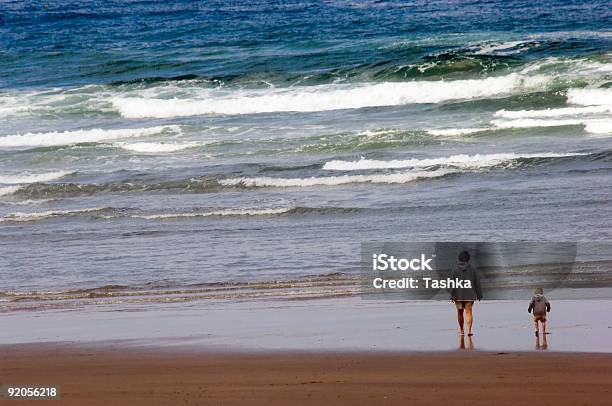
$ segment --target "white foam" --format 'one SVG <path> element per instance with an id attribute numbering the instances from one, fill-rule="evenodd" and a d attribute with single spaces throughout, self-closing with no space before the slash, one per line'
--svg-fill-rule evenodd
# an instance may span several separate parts
<path id="1" fill-rule="evenodd" d="M 545 153 L 528 154 L 506 153 L 469 155 L 463 154 L 440 158 L 399 160 L 373 160 L 361 158 L 359 161 L 347 161 L 335 160 L 327 162 L 323 167 L 324 170 L 350 171 L 357 170 L 386 169 L 395 169 L 413 167 L 427 167 L 437 165 L 444 165 L 457 167 L 465 169 L 476 169 L 494 166 L 507 162 L 523 158 L 549 158 L 575 156 L 585 154 L 577 153 L 556 153 L 549 152 Z"/>
<path id="2" fill-rule="evenodd" d="M 0 196 L 4 196 L 9 195 L 14 193 L 21 188 L 19 187 L 21 186 L 9 186 L 7 187 L 0 187 Z"/>
<path id="3" fill-rule="evenodd" d="M 422 179 L 440 177 L 456 171 L 442 169 L 433 171 L 414 171 L 390 174 L 366 175 L 349 175 L 325 177 L 295 178 L 278 178 L 268 177 L 246 178 L 238 178 L 228 179 L 220 181 L 221 184 L 229 186 L 266 187 L 300 187 L 323 186 L 330 186 L 355 183 L 379 183 L 396 184 L 407 183 Z"/>
<path id="4" fill-rule="evenodd" d="M 491 123 L 496 127 L 501 129 L 524 128 L 547 127 L 567 126 L 578 125 L 584 125 L 585 120 L 577 119 L 559 119 L 555 120 L 537 119 L 523 118 L 525 119 L 507 120 L 492 120 Z"/>
<path id="5" fill-rule="evenodd" d="M 58 171 L 54 172 L 33 174 L 9 175 L 0 176 L 0 184 L 26 184 L 40 182 L 45 182 L 61 178 L 68 175 L 75 173 L 68 171 Z"/>
<path id="6" fill-rule="evenodd" d="M 479 128 L 460 128 L 438 129 L 427 129 L 426 132 L 432 135 L 437 136 L 460 136 L 472 134 L 489 130 L 491 128 L 481 127 Z"/>
<path id="7" fill-rule="evenodd" d="M 87 209 L 69 210 L 59 210 L 39 212 L 17 212 L 9 214 L 0 218 L 0 222 L 22 222 L 35 221 L 54 217 L 63 216 L 73 216 L 81 214 L 99 211 L 105 208 L 85 208 Z"/>
<path id="8" fill-rule="evenodd" d="M 612 30 L 604 31 L 600 30 L 596 31 L 582 30 L 568 30 L 566 31 L 557 31 L 543 32 L 535 34 L 531 34 L 527 36 L 527 38 L 534 39 L 544 39 L 555 40 L 571 38 L 612 38 Z"/>
<path id="9" fill-rule="evenodd" d="M 21 97 L 19 97 L 16 95 L 0 94 L 0 117 L 6 117 L 15 115 L 29 111 L 28 105 L 29 103 Z"/>
<path id="10" fill-rule="evenodd" d="M 612 120 L 593 120 L 585 124 L 585 131 L 594 134 L 612 134 Z"/>
<path id="11" fill-rule="evenodd" d="M 2 201 L 1 204 L 15 206 L 25 206 L 38 205 L 42 204 L 56 200 L 57 199 L 26 199 L 28 200 L 14 201 Z"/>
<path id="12" fill-rule="evenodd" d="M 110 99 L 113 106 L 125 118 L 141 118 L 156 117 L 160 118 L 212 114 L 247 114 L 271 112 L 288 112 L 292 111 L 309 112 L 342 109 L 352 109 L 373 106 L 386 106 L 425 103 L 436 103 L 454 100 L 465 100 L 496 97 L 513 94 L 527 89 L 543 87 L 548 80 L 546 76 L 525 76 L 514 73 L 506 76 L 479 79 L 444 81 L 426 81 L 371 83 L 356 85 L 339 84 L 259 90 L 211 91 L 207 89 L 202 94 L 202 98 L 172 99 L 128 97 L 117 97 Z"/>
<path id="13" fill-rule="evenodd" d="M 564 126 L 575 126 L 579 125 L 584 126 L 584 130 L 589 133 L 598 134 L 605 134 L 612 133 L 611 129 L 612 121 L 604 119 L 558 119 L 554 120 L 538 119 L 527 119 L 507 120 L 493 120 L 492 123 L 498 128 L 504 129 L 519 128 L 551 127 Z"/>
<path id="14" fill-rule="evenodd" d="M 516 111 L 506 110 L 500 110 L 495 113 L 496 117 L 513 119 L 526 118 L 550 118 L 570 116 L 576 116 L 594 114 L 599 114 L 612 112 L 612 105 L 608 106 L 603 105 L 599 106 L 573 107 L 545 109 L 541 110 L 520 110 Z"/>
<path id="15" fill-rule="evenodd" d="M 4 106 L 0 106 L 0 117 L 6 117 L 19 114 L 20 113 L 26 112 L 29 110 L 26 108 L 22 107 Z"/>
<path id="16" fill-rule="evenodd" d="M 286 208 L 254 209 L 229 209 L 205 212 L 174 213 L 161 214 L 155 215 L 136 215 L 131 217 L 150 220 L 176 218 L 208 217 L 217 216 L 260 216 L 281 214 L 289 212 L 293 208 L 288 207 Z"/>
<path id="17" fill-rule="evenodd" d="M 4 136 L 0 137 L 0 147 L 27 147 L 56 146 L 69 145 L 77 143 L 96 142 L 126 138 L 141 137 L 159 134 L 165 131 L 179 132 L 181 127 L 173 125 L 171 126 L 160 126 L 144 128 L 122 129 L 94 129 L 58 132 L 34 133 L 29 133 Z"/>
<path id="18" fill-rule="evenodd" d="M 384 129 L 374 129 L 362 131 L 357 133 L 356 135 L 359 136 L 363 136 L 371 138 L 376 138 L 380 136 L 392 134 L 396 134 L 402 130 L 392 129 L 386 129 L 382 128 Z"/>
<path id="19" fill-rule="evenodd" d="M 507 55 L 522 52 L 526 48 L 510 50 L 520 45 L 525 43 L 525 41 L 509 41 L 507 42 L 496 42 L 492 43 L 484 44 L 476 48 L 474 54 L 479 55 L 485 55 L 498 54 Z M 498 52 L 500 51 L 506 51 L 504 52 Z"/>
<path id="20" fill-rule="evenodd" d="M 567 93 L 567 99 L 568 103 L 573 104 L 591 106 L 595 105 L 612 106 L 612 89 L 569 89 Z"/>
<path id="21" fill-rule="evenodd" d="M 143 142 L 137 143 L 119 143 L 113 144 L 116 146 L 132 152 L 148 154 L 167 153 L 171 153 L 195 147 L 201 144 L 192 142 L 188 143 L 165 143 Z"/>

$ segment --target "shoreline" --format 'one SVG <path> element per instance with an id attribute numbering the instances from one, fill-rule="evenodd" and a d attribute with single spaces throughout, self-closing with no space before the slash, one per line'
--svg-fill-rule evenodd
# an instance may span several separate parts
<path id="1" fill-rule="evenodd" d="M 365 352 L 343 353 L 220 353 L 141 349 L 134 351 L 124 349 L 61 348 L 50 344 L 41 346 L 29 345 L 0 345 L 0 374 L 3 382 L 18 385 L 59 385 L 62 405 L 192 404 L 255 405 L 317 404 L 354 405 L 381 403 L 395 405 L 410 403 L 421 404 L 478 405 L 516 405 L 539 399 L 559 405 L 572 404 L 607 405 L 612 399 L 608 378 L 612 373 L 612 354 L 569 353 L 545 353 L 458 351 L 393 354 Z M 25 405 L 39 400 L 22 400 Z"/>
<path id="2" fill-rule="evenodd" d="M 463 345 L 457 331 L 455 308 L 450 302 L 414 302 L 361 300 L 357 298 L 340 299 L 227 303 L 199 303 L 111 307 L 99 307 L 86 309 L 4 313 L 0 317 L 3 330 L 0 336 L 0 345 L 39 345 L 62 342 L 74 345 L 97 343 L 121 344 L 129 348 L 144 348 L 193 349 L 198 351 L 247 353 L 288 352 L 321 352 L 334 353 L 355 352 L 399 353 L 451 351 L 466 346 L 481 351 L 519 352 L 537 350 L 538 343 L 534 335 L 532 316 L 527 312 L 527 301 L 484 301 L 474 305 L 474 337 L 470 340 L 465 336 Z M 548 352 L 612 353 L 612 327 L 608 316 L 612 310 L 612 300 L 553 300 L 548 326 Z"/>
<path id="3" fill-rule="evenodd" d="M 590 352 L 558 351 L 544 349 L 536 351 L 524 350 L 481 350 L 474 348 L 456 348 L 444 350 L 388 350 L 380 349 L 368 351 L 357 349 L 323 349 L 319 350 L 311 349 L 296 350 L 292 349 L 246 349 L 224 348 L 207 348 L 195 346 L 171 346 L 160 344 L 143 345 L 137 341 L 117 340 L 113 341 L 83 342 L 77 343 L 69 341 L 38 343 L 0 344 L 0 354 L 18 353 L 23 354 L 89 354 L 93 353 L 102 354 L 172 357 L 206 356 L 215 357 L 277 357 L 298 356 L 325 357 L 331 355 L 343 357 L 357 356 L 364 357 L 394 357 L 442 356 L 457 354 L 506 355 L 512 354 L 525 356 L 541 354 L 548 354 L 566 356 L 597 356 L 612 357 L 612 353 L 594 351 Z"/>

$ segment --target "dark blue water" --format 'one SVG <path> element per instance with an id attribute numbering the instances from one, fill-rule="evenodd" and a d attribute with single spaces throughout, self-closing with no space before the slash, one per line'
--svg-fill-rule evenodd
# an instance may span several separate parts
<path id="1" fill-rule="evenodd" d="M 193 76 L 232 82 L 246 79 L 290 84 L 306 75 L 316 75 L 322 82 L 346 69 L 348 75 L 370 75 L 374 78 L 385 69 L 426 60 L 436 53 L 460 52 L 471 40 L 475 42 L 509 38 L 527 39 L 535 33 L 547 39 L 544 49 L 533 49 L 529 58 L 596 53 L 609 50 L 610 42 L 609 32 L 612 22 L 609 3 L 605 1 L 543 1 L 536 4 L 529 1 L 425 1 L 421 2 L 381 1 L 299 1 L 280 2 L 260 1 L 243 2 L 221 1 L 192 2 L 178 1 L 4 1 L 0 7 L 0 88 L 69 86 L 162 78 L 184 78 Z M 556 34 L 567 32 L 564 39 Z"/>
<path id="2" fill-rule="evenodd" d="M 361 241 L 607 240 L 612 238 L 612 16 L 608 2 L 394 1 L 265 2 L 7 1 L 0 3 L 0 290 L 88 288 L 112 284 L 131 286 L 162 282 L 168 286 L 211 282 L 284 280 L 297 277 L 356 272 Z"/>

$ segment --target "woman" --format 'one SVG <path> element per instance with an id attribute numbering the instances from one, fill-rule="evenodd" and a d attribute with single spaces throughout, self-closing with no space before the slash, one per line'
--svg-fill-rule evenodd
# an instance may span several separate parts
<path id="1" fill-rule="evenodd" d="M 466 313 L 468 332 L 468 336 L 473 336 L 472 330 L 473 320 L 472 311 L 474 300 L 482 300 L 482 294 L 479 277 L 477 273 L 470 264 L 470 254 L 464 250 L 458 256 L 459 261 L 452 273 L 452 278 L 456 278 L 461 280 L 470 282 L 470 287 L 465 287 L 455 288 L 451 290 L 451 301 L 456 305 L 458 322 L 460 329 L 460 335 L 464 336 L 464 310 Z"/>

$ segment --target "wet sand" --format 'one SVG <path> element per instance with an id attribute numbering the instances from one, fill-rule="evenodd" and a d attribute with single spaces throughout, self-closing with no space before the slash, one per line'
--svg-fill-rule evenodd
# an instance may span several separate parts
<path id="1" fill-rule="evenodd" d="M 209 352 L 273 352 L 277 351 L 348 352 L 394 351 L 398 352 L 454 350 L 460 348 L 454 304 L 448 301 L 406 302 L 378 301 L 348 298 L 331 300 L 203 303 L 125 306 L 90 306 L 80 309 L 0 313 L 0 344 L 71 342 L 77 344 L 120 341 L 131 348 L 178 348 Z M 548 323 L 548 351 L 612 353 L 612 300 L 554 300 Z M 532 351 L 536 349 L 532 317 L 527 311 L 528 301 L 484 301 L 476 304 L 474 310 L 474 349 L 485 351 Z"/>
<path id="2" fill-rule="evenodd" d="M 204 405 L 370 405 L 374 404 L 397 405 L 521 405 L 531 403 L 562 405 L 612 405 L 612 354 L 526 353 L 506 353 L 462 351 L 431 353 L 243 353 L 177 352 L 145 349 L 131 351 L 111 347 L 77 347 L 46 344 L 42 345 L 0 345 L 0 382 L 16 384 L 53 384 L 61 387 L 61 400 L 51 404 L 74 405 L 167 405 L 171 404 Z M 20 401 L 19 404 L 39 404 L 41 401 Z"/>

